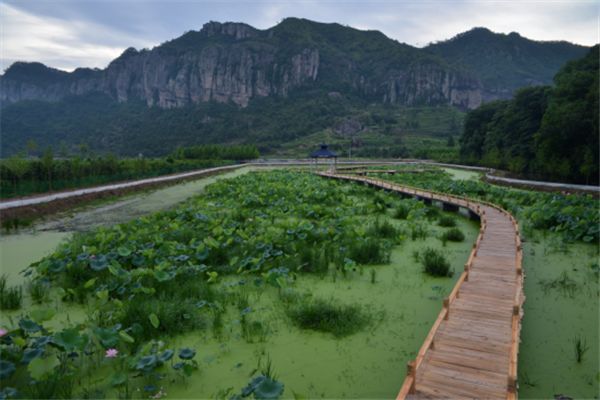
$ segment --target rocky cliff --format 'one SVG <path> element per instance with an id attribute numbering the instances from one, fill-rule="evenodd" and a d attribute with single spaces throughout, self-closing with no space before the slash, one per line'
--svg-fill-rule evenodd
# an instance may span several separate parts
<path id="1" fill-rule="evenodd" d="M 54 70 L 40 64 L 14 63 L 0 79 L 0 101 L 5 104 L 30 99 L 55 101 L 67 96 L 98 92 L 104 93 L 121 102 L 141 98 L 147 105 L 165 108 L 180 107 L 201 102 L 232 102 L 244 108 L 253 97 L 276 96 L 289 96 L 294 89 L 304 87 L 328 87 L 343 92 L 349 90 L 377 101 L 404 104 L 451 104 L 470 109 L 480 104 L 479 83 L 475 78 L 443 66 L 443 62 L 429 56 L 424 66 L 420 50 L 412 48 L 401 60 L 386 52 L 371 55 L 370 60 L 360 59 L 342 49 L 337 49 L 319 29 L 324 25 L 302 20 L 286 20 L 276 27 L 262 31 L 240 23 L 208 23 L 199 31 L 188 32 L 181 37 L 150 50 L 128 49 L 104 70 L 79 69 L 71 73 Z M 296 40 L 286 25 L 301 23 L 310 33 L 308 40 Z M 403 46 L 381 35 L 376 38 L 386 47 Z M 334 24 L 339 31 L 362 32 Z M 377 64 L 377 71 L 369 71 L 368 65 Z M 396 64 L 402 64 L 404 68 L 398 69 Z"/>

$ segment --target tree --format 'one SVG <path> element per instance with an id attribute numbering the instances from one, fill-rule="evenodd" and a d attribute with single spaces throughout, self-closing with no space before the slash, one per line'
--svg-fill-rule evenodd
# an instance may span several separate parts
<path id="1" fill-rule="evenodd" d="M 24 175 L 28 172 L 30 165 L 28 161 L 23 157 L 23 154 L 16 154 L 5 160 L 4 165 L 11 173 L 13 176 L 13 184 L 14 192 L 17 193 L 19 183 Z"/>
<path id="2" fill-rule="evenodd" d="M 30 157 L 32 156 L 37 152 L 38 146 L 36 141 L 32 139 L 30 139 L 27 141 L 26 148 L 27 153 Z"/>
<path id="3" fill-rule="evenodd" d="M 49 190 L 52 190 L 52 174 L 54 163 L 54 157 L 51 145 L 45 150 L 41 160 L 45 171 L 46 171 Z"/>

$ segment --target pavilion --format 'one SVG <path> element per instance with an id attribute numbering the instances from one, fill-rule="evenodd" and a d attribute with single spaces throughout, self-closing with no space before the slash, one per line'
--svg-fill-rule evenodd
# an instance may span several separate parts
<path id="1" fill-rule="evenodd" d="M 329 164 L 330 170 L 335 171 L 337 166 L 337 154 L 329 150 L 327 144 L 321 144 L 320 149 L 310 154 L 310 156 L 313 160 L 313 165 L 316 170 L 320 159 L 324 159 L 329 160 Z"/>

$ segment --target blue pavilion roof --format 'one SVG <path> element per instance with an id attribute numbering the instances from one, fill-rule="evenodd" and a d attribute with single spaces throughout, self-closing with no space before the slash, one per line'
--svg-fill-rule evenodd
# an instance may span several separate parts
<path id="1" fill-rule="evenodd" d="M 337 158 L 337 154 L 329 150 L 328 149 L 328 145 L 326 144 L 321 144 L 321 145 L 320 149 L 312 153 L 311 153 L 310 157 L 313 158 Z"/>

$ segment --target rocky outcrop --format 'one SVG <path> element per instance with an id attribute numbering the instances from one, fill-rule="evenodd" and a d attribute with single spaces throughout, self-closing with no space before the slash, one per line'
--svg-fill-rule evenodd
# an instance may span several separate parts
<path id="1" fill-rule="evenodd" d="M 469 75 L 452 70 L 433 63 L 419 63 L 412 65 L 406 73 L 392 77 L 387 81 L 383 101 L 391 103 L 397 103 L 409 105 L 428 105 L 449 104 L 464 109 L 472 109 L 477 107 L 482 103 L 481 86 L 479 82 Z"/>

